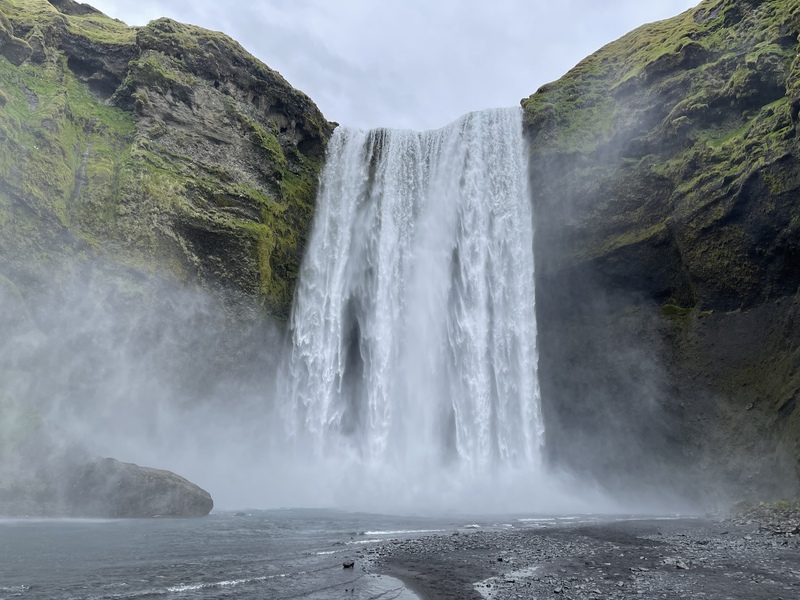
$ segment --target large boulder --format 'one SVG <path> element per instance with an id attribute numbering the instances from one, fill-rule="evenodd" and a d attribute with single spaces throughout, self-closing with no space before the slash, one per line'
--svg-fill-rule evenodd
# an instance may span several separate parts
<path id="1" fill-rule="evenodd" d="M 0 515 L 22 517 L 141 518 L 167 517 L 178 518 L 193 518 L 206 516 L 213 509 L 213 501 L 208 492 L 172 472 L 125 463 L 110 458 L 92 459 L 78 446 L 57 448 L 45 431 L 35 424 L 23 438 L 6 439 L 5 448 L 0 444 Z M 4 416 L 9 414 L 9 405 Z"/>
<path id="2" fill-rule="evenodd" d="M 185 479 L 171 472 L 122 462 L 109 458 L 105 458 L 85 465 L 77 469 L 66 492 L 66 509 L 70 515 L 84 517 L 131 518 L 174 517 L 204 517 L 213 509 L 213 501 L 209 493 Z"/>

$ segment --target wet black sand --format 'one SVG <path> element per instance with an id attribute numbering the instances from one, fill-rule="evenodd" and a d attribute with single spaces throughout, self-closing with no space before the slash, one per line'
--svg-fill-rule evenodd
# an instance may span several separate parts
<path id="1" fill-rule="evenodd" d="M 398 578 L 425 600 L 497 598 L 626 599 L 630 598 L 663 599 L 703 598 L 708 599 L 800 599 L 800 536 L 759 530 L 755 524 L 743 525 L 727 521 L 685 519 L 681 520 L 637 520 L 556 526 L 506 531 L 481 531 L 390 542 L 366 551 L 362 559 L 369 570 Z"/>

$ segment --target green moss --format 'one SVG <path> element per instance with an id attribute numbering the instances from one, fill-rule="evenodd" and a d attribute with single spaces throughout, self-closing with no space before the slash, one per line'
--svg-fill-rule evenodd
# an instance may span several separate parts
<path id="1" fill-rule="evenodd" d="M 78 16 L 71 16 L 67 19 L 70 33 L 84 37 L 95 42 L 117 45 L 134 45 L 136 40 L 136 29 L 128 26 L 120 21 L 115 20 L 101 14 L 90 14 Z"/>
<path id="2" fill-rule="evenodd" d="M 123 266 L 145 272 L 166 267 L 180 279 L 221 280 L 259 298 L 272 316 L 287 317 L 310 218 L 328 125 L 311 103 L 227 36 L 162 18 L 138 30 L 96 13 L 64 15 L 45 0 L 0 0 L 0 22 L 6 30 L 13 26 L 36 39 L 37 58 L 18 68 L 0 58 L 0 258 L 16 267 L 49 277 L 55 261 L 66 263 L 100 254 Z M 192 107 L 196 88 L 203 87 L 215 99 L 201 108 L 216 114 L 220 101 L 260 156 L 263 167 L 256 172 L 245 164 L 243 174 L 237 163 L 228 171 L 207 155 L 197 156 L 181 137 L 184 132 L 163 122 L 163 103 L 178 100 Z M 100 102 L 69 68 L 65 51 L 76 39 L 79 46 L 133 57 L 122 85 L 109 103 L 132 108 L 132 113 Z M 236 71 L 269 92 L 264 101 L 286 104 L 307 139 L 319 134 L 320 143 L 309 156 L 266 115 L 253 98 L 242 98 L 236 88 L 220 90 L 216 76 Z M 253 251 L 239 265 L 228 264 L 243 246 Z M 109 49 L 108 45 L 135 45 L 139 48 Z"/>
<path id="3" fill-rule="evenodd" d="M 284 204 L 291 206 L 304 207 L 308 206 L 313 202 L 316 192 L 316 180 L 309 177 L 301 177 L 291 172 L 285 172 L 280 184 L 282 197 Z"/>
<path id="4" fill-rule="evenodd" d="M 669 302 L 661 306 L 661 314 L 670 319 L 679 321 L 683 321 L 694 315 L 702 320 L 714 314 L 714 311 L 708 310 L 700 311 L 693 307 L 680 306 L 680 305 Z"/>
<path id="5" fill-rule="evenodd" d="M 693 308 L 688 308 L 679 306 L 672 304 L 666 304 L 662 306 L 662 314 L 668 318 L 677 319 L 684 319 L 689 317 L 693 313 Z"/>
<path id="6" fill-rule="evenodd" d="M 753 227 L 741 223 L 745 184 L 763 185 L 776 197 L 797 190 L 797 180 L 770 166 L 796 153 L 796 107 L 800 105 L 800 68 L 796 39 L 800 31 L 800 0 L 771 0 L 749 4 L 732 0 L 708 0 L 679 16 L 643 27 L 591 55 L 558 81 L 545 86 L 523 102 L 526 129 L 531 143 L 532 165 L 541 164 L 542 190 L 533 192 L 546 203 L 555 197 L 576 208 L 579 222 L 574 240 L 563 249 L 563 265 L 597 258 L 637 244 L 652 256 L 676 248 L 686 278 L 716 292 L 715 300 L 728 304 L 751 301 L 760 295 L 759 282 L 769 265 L 752 248 Z M 760 214 L 783 214 L 786 210 L 775 201 L 757 199 Z"/>
<path id="7" fill-rule="evenodd" d="M 246 132 L 250 134 L 254 142 L 264 153 L 266 159 L 276 166 L 282 171 L 286 166 L 287 161 L 280 143 L 274 133 L 270 132 L 240 110 L 233 102 L 229 100 L 229 110 L 235 118 L 239 122 Z"/>
<path id="8" fill-rule="evenodd" d="M 112 45 L 126 45 L 131 46 L 135 44 L 136 29 L 100 13 L 91 13 L 83 15 L 65 15 L 59 12 L 55 7 L 45 0 L 0 0 L 0 10 L 7 18 L 31 28 L 35 26 L 52 31 L 64 27 L 70 34 L 82 37 L 96 43 Z"/>
<path id="9" fill-rule="evenodd" d="M 148 52 L 142 57 L 131 62 L 127 82 L 154 88 L 163 93 L 176 92 L 187 99 L 192 95 L 191 87 L 197 84 L 197 79 L 179 68 L 170 57 L 158 52 Z"/>
<path id="10" fill-rule="evenodd" d="M 10 204 L 0 204 L 0 219 L 7 227 L 4 236 L 7 247 L 19 251 L 35 243 L 42 232 L 54 223 L 97 248 L 110 232 L 109 226 L 116 218 L 115 207 L 119 199 L 118 174 L 121 163 L 130 158 L 129 146 L 136 128 L 131 114 L 100 103 L 82 83 L 75 79 L 63 60 L 42 65 L 27 64 L 17 68 L 0 59 L 0 87 L 9 99 L 0 114 L 0 126 L 6 141 L 0 148 L 0 179 L 11 193 L 19 197 L 36 212 L 38 222 L 32 222 Z"/>
<path id="11" fill-rule="evenodd" d="M 534 95 L 522 101 L 528 127 L 535 131 L 545 124 L 549 126 L 550 143 L 562 153 L 589 152 L 610 139 L 618 128 L 624 128 L 630 116 L 624 99 L 644 85 L 659 87 L 661 80 L 670 81 L 683 78 L 693 78 L 692 87 L 665 122 L 671 125 L 685 124 L 681 119 L 709 109 L 708 98 L 718 98 L 720 82 L 724 87 L 723 94 L 740 99 L 752 90 L 754 79 L 764 72 L 766 66 L 779 70 L 789 68 L 794 53 L 776 42 L 798 17 L 798 3 L 783 1 L 765 2 L 756 8 L 748 9 L 736 27 L 729 26 L 736 12 L 743 10 L 733 0 L 706 0 L 697 7 L 671 19 L 646 25 L 603 48 L 583 61 L 557 82 L 544 86 Z M 753 39 L 753 45 L 738 69 L 724 82 L 715 81 L 716 76 L 695 77 L 691 72 L 694 67 L 710 74 L 719 66 L 738 59 L 743 37 Z"/>
<path id="12" fill-rule="evenodd" d="M 646 240 L 649 240 L 655 237 L 662 236 L 667 232 L 667 226 L 663 223 L 658 223 L 648 228 L 642 229 L 631 229 L 606 241 L 601 250 L 603 254 L 628 246 L 638 244 Z"/>
<path id="13" fill-rule="evenodd" d="M 76 185 L 76 173 L 83 168 L 96 179 L 102 171 L 111 169 L 109 163 L 130 140 L 135 129 L 131 114 L 102 104 L 62 65 L 56 75 L 31 64 L 16 69 L 3 60 L 0 64 L 0 86 L 9 99 L 0 118 L 0 124 L 7 138 L 6 143 L 0 151 L 0 175 L 27 197 L 35 200 L 42 209 L 48 207 L 64 226 L 69 226 L 72 207 L 68 207 Z M 28 89 L 36 96 L 38 105 L 32 109 L 21 89 Z M 110 191 L 106 186 L 96 190 L 102 195 Z"/>
<path id="14" fill-rule="evenodd" d="M 162 18 L 151 22 L 137 32 L 137 40 L 140 47 L 146 50 L 155 50 L 184 62 L 187 69 L 192 72 L 201 71 L 219 76 L 226 70 L 232 58 L 235 64 L 249 64 L 265 73 L 275 74 L 256 59 L 237 43 L 225 34 L 190 25 L 180 23 L 168 18 Z"/>

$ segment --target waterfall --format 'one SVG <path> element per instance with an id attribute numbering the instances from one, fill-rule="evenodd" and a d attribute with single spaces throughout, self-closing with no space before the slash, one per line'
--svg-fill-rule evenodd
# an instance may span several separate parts
<path id="1" fill-rule="evenodd" d="M 292 344 L 282 395 L 285 423 L 297 447 L 312 457 L 348 456 L 362 463 L 413 472 L 446 470 L 478 476 L 503 466 L 534 471 L 539 466 L 543 432 L 537 375 L 537 334 L 534 305 L 533 225 L 527 178 L 527 161 L 519 109 L 498 109 L 469 114 L 441 130 L 419 132 L 379 129 L 366 132 L 339 127 L 330 140 L 314 224 L 302 269 L 290 325 Z"/>

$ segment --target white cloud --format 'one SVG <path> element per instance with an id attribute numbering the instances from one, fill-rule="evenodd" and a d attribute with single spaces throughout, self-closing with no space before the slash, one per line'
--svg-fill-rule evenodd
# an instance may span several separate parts
<path id="1" fill-rule="evenodd" d="M 436 0 L 406 0 L 399 2 L 384 0 L 273 0 L 219 2 L 210 0 L 93 0 L 95 7 L 136 26 L 162 15 L 225 32 L 307 94 L 318 104 L 327 118 L 350 126 L 367 127 L 384 126 L 422 129 L 441 126 L 470 110 L 514 105 L 548 81 L 555 80 L 585 56 L 641 24 L 668 17 L 694 6 L 698 0 L 608 0 L 601 3 L 594 0 Z"/>

